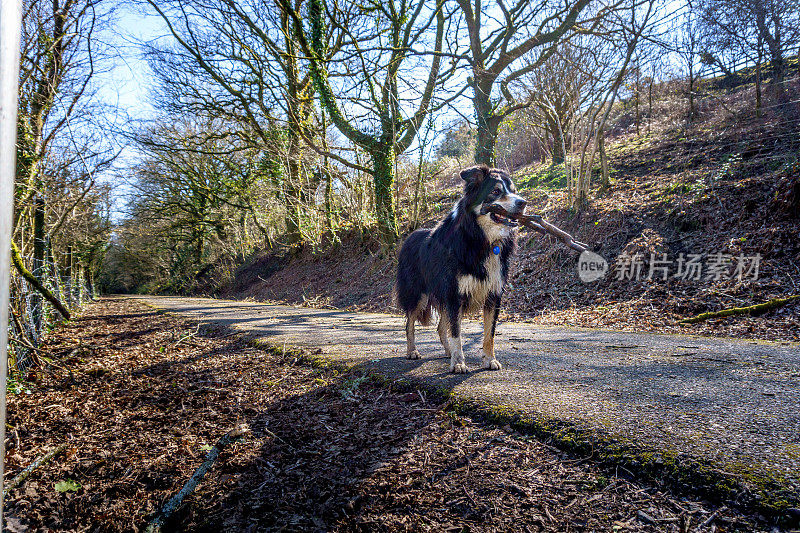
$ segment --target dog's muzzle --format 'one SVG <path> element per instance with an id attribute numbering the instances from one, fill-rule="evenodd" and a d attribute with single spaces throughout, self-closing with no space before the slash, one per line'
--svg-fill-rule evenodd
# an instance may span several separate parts
<path id="1" fill-rule="evenodd" d="M 524 214 L 527 203 L 524 199 L 516 195 L 511 195 L 501 201 L 496 201 L 482 207 L 481 214 L 489 214 L 492 221 L 498 224 L 505 225 L 512 228 L 519 226 L 518 222 L 511 217 Z M 503 209 L 510 217 L 497 214 L 497 213 L 488 211 L 487 207 L 495 205 Z"/>
<path id="2" fill-rule="evenodd" d="M 492 221 L 498 224 L 501 224 L 513 228 L 519 225 L 517 221 L 511 218 L 506 217 L 490 211 L 489 215 Z"/>

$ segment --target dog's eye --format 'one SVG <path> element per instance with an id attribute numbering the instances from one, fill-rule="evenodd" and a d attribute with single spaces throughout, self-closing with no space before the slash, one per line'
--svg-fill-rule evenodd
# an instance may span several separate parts
<path id="1" fill-rule="evenodd" d="M 493 194 L 498 195 L 502 194 L 501 193 L 501 189 L 498 187 L 494 189 Z"/>

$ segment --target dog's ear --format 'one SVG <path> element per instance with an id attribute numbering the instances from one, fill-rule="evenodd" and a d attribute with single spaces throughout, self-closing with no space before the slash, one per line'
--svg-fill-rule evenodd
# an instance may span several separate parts
<path id="1" fill-rule="evenodd" d="M 465 169 L 460 172 L 460 177 L 468 184 L 475 183 L 479 183 L 487 176 L 489 172 L 489 168 L 485 165 L 479 165 L 471 167 Z"/>

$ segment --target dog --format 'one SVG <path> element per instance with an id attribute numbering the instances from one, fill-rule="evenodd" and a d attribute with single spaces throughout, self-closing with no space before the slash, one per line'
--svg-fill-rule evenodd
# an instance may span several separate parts
<path id="1" fill-rule="evenodd" d="M 482 368 L 499 371 L 502 367 L 494 355 L 494 338 L 501 300 L 508 275 L 509 260 L 515 249 L 518 225 L 515 220 L 486 212 L 485 207 L 497 203 L 512 216 L 525 213 L 526 201 L 516 193 L 516 189 L 507 172 L 483 165 L 462 169 L 460 176 L 464 182 L 464 193 L 451 212 L 434 229 L 418 229 L 407 237 L 400 249 L 395 289 L 398 306 L 404 311 L 408 359 L 420 359 L 420 354 L 415 345 L 415 324 L 430 325 L 433 308 L 439 314 L 438 335 L 450 362 L 450 371 L 459 374 L 468 373 L 462 348 L 461 323 L 463 314 L 483 309 Z"/>

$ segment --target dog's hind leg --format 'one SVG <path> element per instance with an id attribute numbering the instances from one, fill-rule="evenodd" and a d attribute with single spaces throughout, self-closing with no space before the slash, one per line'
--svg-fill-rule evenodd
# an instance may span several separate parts
<path id="1" fill-rule="evenodd" d="M 492 370 L 500 370 L 502 367 L 495 357 L 494 350 L 494 337 L 499 311 L 501 295 L 489 294 L 486 299 L 483 311 L 484 325 L 482 356 L 482 368 Z"/>
<path id="2" fill-rule="evenodd" d="M 411 312 L 407 313 L 406 318 L 407 354 L 407 358 L 411 360 L 421 359 L 421 356 L 415 345 L 415 324 L 418 319 L 422 325 L 429 325 L 430 321 L 430 314 L 429 299 L 426 294 L 422 294 L 419 298 L 415 309 Z"/>
<path id="3" fill-rule="evenodd" d="M 415 345 L 415 330 L 416 314 L 410 314 L 406 316 L 407 356 L 407 359 L 414 360 L 420 359 L 421 356 Z"/>

